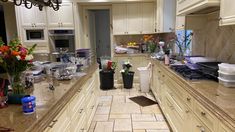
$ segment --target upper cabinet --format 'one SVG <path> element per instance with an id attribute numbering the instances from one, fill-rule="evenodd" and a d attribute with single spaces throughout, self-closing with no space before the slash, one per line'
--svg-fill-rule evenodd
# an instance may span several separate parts
<path id="1" fill-rule="evenodd" d="M 28 9 L 23 6 L 23 7 L 18 7 L 21 19 L 21 25 L 24 27 L 36 28 L 45 27 L 46 25 L 46 14 L 45 10 L 41 11 L 40 12 L 38 8 L 34 6 L 30 9 Z"/>
<path id="2" fill-rule="evenodd" d="M 185 18 L 186 20 L 185 16 L 176 16 L 175 29 L 176 30 L 184 30 L 185 28 Z"/>
<path id="3" fill-rule="evenodd" d="M 192 13 L 196 13 L 198 11 L 205 9 L 205 13 L 207 13 L 213 10 L 214 9 L 210 7 L 214 7 L 219 6 L 220 0 L 177 0 L 177 15 L 187 15 Z M 229 0 L 231 1 L 233 0 Z"/>
<path id="4" fill-rule="evenodd" d="M 70 2 L 66 3 L 63 3 L 58 11 L 55 11 L 51 8 L 47 8 L 48 28 L 52 29 L 55 28 L 62 28 L 71 29 L 69 28 L 73 29 L 74 27 L 73 9 L 73 7 L 72 3 L 68 3 Z"/>
<path id="5" fill-rule="evenodd" d="M 116 35 L 138 34 L 147 34 L 154 33 L 154 4 L 152 3 L 130 3 L 128 4 L 113 4 L 112 8 L 113 22 L 113 34 Z"/>
<path id="6" fill-rule="evenodd" d="M 176 11 L 175 6 L 175 0 L 157 0 L 156 17 L 156 25 L 157 33 L 170 32 L 172 32 L 174 30 L 175 26 L 175 22 L 176 14 L 175 9 Z"/>
<path id="7" fill-rule="evenodd" d="M 234 6 L 235 4 L 235 0 L 221 0 L 220 9 L 220 18 L 221 16 L 220 22 L 220 26 L 229 25 L 234 25 L 235 23 L 235 10 Z"/>

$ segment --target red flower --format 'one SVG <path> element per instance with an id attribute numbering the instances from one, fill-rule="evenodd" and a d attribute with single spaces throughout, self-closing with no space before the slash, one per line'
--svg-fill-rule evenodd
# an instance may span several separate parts
<path id="1" fill-rule="evenodd" d="M 13 51 L 10 53 L 14 56 L 18 56 L 20 53 L 16 51 Z"/>
<path id="2" fill-rule="evenodd" d="M 3 53 L 9 51 L 9 47 L 4 45 L 5 46 L 2 46 L 0 47 L 0 51 Z"/>

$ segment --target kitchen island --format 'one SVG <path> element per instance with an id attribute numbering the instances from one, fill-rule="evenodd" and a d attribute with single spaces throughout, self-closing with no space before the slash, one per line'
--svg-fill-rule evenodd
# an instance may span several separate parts
<path id="1" fill-rule="evenodd" d="M 23 132 L 27 131 L 31 132 L 46 131 L 77 131 L 81 129 L 87 129 L 95 112 L 97 105 L 97 94 L 99 85 L 98 68 L 98 64 L 93 64 L 83 71 L 87 74 L 86 75 L 78 78 L 74 78 L 68 81 L 55 81 L 54 84 L 55 90 L 51 91 L 48 87 L 49 85 L 47 81 L 43 81 L 39 83 L 34 83 L 34 89 L 31 95 L 36 96 L 36 112 L 30 115 L 25 115 L 23 114 L 21 105 L 10 105 L 6 108 L 0 110 L 0 130 L 4 128 L 13 130 L 17 132 Z M 80 122 L 84 122 L 87 124 L 79 124 L 79 120 Z"/>
<path id="2" fill-rule="evenodd" d="M 188 132 L 204 131 L 208 132 L 235 132 L 235 89 L 231 88 L 227 88 L 217 82 L 208 80 L 187 80 L 164 64 L 163 62 L 151 58 L 153 65 L 153 72 L 152 79 L 151 88 L 162 110 L 173 130 L 173 131 Z"/>

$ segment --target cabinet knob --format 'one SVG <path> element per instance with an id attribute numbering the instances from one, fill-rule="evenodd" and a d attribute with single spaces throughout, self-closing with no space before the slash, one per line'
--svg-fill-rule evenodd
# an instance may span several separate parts
<path id="1" fill-rule="evenodd" d="M 197 125 L 196 128 L 197 126 L 200 130 L 200 132 L 205 132 L 205 128 L 201 125 Z"/>
<path id="2" fill-rule="evenodd" d="M 191 98 L 189 97 L 187 97 L 187 101 L 191 101 Z"/>
<path id="3" fill-rule="evenodd" d="M 187 110 L 186 109 L 185 113 L 189 113 L 191 111 Z"/>
<path id="4" fill-rule="evenodd" d="M 84 109 L 80 109 L 80 112 L 78 113 L 82 113 Z"/>
<path id="5" fill-rule="evenodd" d="M 47 127 L 53 128 L 53 127 L 56 123 L 58 120 L 56 119 L 57 120 L 53 120 L 51 125 L 50 125 Z"/>
<path id="6" fill-rule="evenodd" d="M 201 115 L 204 116 L 207 114 L 205 112 L 201 112 Z"/>

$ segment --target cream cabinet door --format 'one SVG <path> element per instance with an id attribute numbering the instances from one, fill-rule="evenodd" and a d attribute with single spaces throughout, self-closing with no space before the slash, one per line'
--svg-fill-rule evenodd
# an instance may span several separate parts
<path id="1" fill-rule="evenodd" d="M 156 29 L 157 29 L 156 31 L 157 33 L 172 32 L 175 27 L 176 10 L 175 9 L 175 0 L 157 0 L 156 17 Z"/>
<path id="2" fill-rule="evenodd" d="M 130 3 L 132 4 L 127 4 L 127 34 L 141 34 L 142 27 L 141 18 L 141 13 L 140 8 L 141 8 L 139 3 Z"/>
<path id="3" fill-rule="evenodd" d="M 67 106 L 66 106 L 51 123 L 47 128 L 45 131 L 46 132 L 70 132 L 70 119 L 68 111 Z"/>
<path id="4" fill-rule="evenodd" d="M 73 27 L 74 25 L 73 10 L 73 4 L 71 3 L 63 3 L 61 7 L 61 15 L 60 13 L 61 17 L 61 21 L 62 25 L 60 26 L 65 27 Z"/>
<path id="5" fill-rule="evenodd" d="M 185 28 L 185 16 L 176 16 L 176 20 L 175 29 L 178 30 L 184 30 Z"/>
<path id="6" fill-rule="evenodd" d="M 60 27 L 61 23 L 60 25 L 61 21 L 60 17 L 61 13 L 61 8 L 57 11 L 55 11 L 51 8 L 47 8 L 47 13 L 48 27 L 51 28 Z"/>
<path id="7" fill-rule="evenodd" d="M 58 11 L 55 11 L 51 8 L 47 8 L 47 12 L 48 24 L 49 28 L 75 28 L 73 27 L 74 25 L 73 11 L 73 7 L 72 3 L 63 3 Z"/>
<path id="8" fill-rule="evenodd" d="M 112 5 L 113 21 L 113 34 L 116 35 L 120 35 L 127 34 L 127 13 L 126 15 L 127 9 L 126 4 L 114 4 Z"/>
<path id="9" fill-rule="evenodd" d="M 154 14 L 155 16 L 154 12 L 154 9 L 155 7 L 153 3 L 143 3 L 141 4 L 142 14 L 142 27 L 141 34 L 150 34 L 155 32 L 154 23 L 154 17 L 155 19 Z"/>
<path id="10" fill-rule="evenodd" d="M 46 25 L 46 15 L 45 10 L 41 11 L 40 12 L 38 8 L 33 6 L 31 9 L 28 9 L 23 6 L 20 6 L 19 9 L 21 18 L 22 26 L 25 27 L 34 27 L 32 28 L 39 27 L 45 27 Z"/>
<path id="11" fill-rule="evenodd" d="M 221 0 L 220 7 L 220 15 L 221 19 L 220 22 L 220 26 L 229 25 L 234 25 L 235 23 L 235 7 L 234 9 L 235 1 L 233 0 Z"/>

